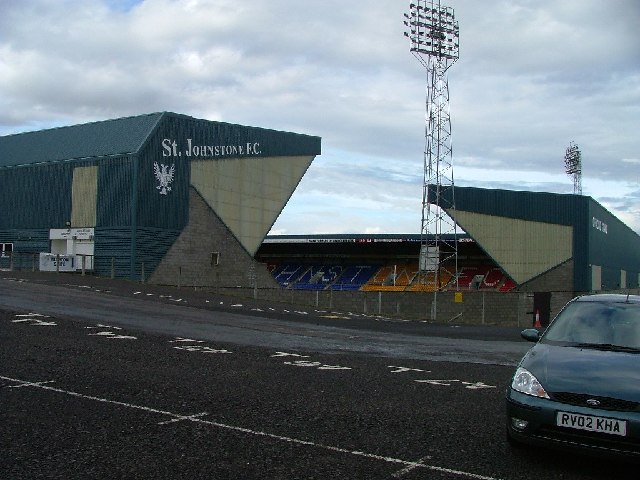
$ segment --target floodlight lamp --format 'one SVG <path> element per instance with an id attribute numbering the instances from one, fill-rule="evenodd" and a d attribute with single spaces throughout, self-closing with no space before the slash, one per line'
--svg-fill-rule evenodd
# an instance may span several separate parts
<path id="1" fill-rule="evenodd" d="M 414 36 L 409 36 L 412 41 L 411 51 L 440 59 L 456 61 L 458 57 L 459 43 L 459 28 L 454 16 L 453 9 L 436 4 L 432 1 L 423 0 L 410 4 L 411 11 L 410 15 L 404 14 L 405 18 L 409 20 L 409 26 L 405 21 L 405 25 L 412 27 L 411 32 Z"/>

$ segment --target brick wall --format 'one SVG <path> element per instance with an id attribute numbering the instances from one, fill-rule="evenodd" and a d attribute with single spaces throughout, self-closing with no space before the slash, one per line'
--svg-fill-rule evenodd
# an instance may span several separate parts
<path id="1" fill-rule="evenodd" d="M 277 283 L 267 270 L 265 265 L 254 260 L 197 192 L 192 188 L 190 192 L 189 207 L 189 220 L 188 224 L 149 279 L 150 284 L 204 287 L 216 287 L 221 286 L 237 288 L 253 288 L 256 284 L 265 287 L 277 288 Z"/>

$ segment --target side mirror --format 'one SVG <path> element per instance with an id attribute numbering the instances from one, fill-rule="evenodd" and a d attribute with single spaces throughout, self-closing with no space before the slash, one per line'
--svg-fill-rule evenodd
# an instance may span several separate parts
<path id="1" fill-rule="evenodd" d="M 526 340 L 532 342 L 537 342 L 540 338 L 540 333 L 537 329 L 531 328 L 530 329 L 526 329 L 521 332 L 521 337 Z"/>

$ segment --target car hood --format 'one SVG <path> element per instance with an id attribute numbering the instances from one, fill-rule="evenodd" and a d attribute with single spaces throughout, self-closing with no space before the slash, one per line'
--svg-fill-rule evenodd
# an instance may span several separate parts
<path id="1" fill-rule="evenodd" d="M 559 346 L 537 343 L 525 356 L 519 365 L 531 372 L 548 392 L 560 392 L 581 393 L 590 395 L 616 398 L 629 401 L 640 402 L 640 354 L 634 353 L 606 351 L 568 346 Z"/>

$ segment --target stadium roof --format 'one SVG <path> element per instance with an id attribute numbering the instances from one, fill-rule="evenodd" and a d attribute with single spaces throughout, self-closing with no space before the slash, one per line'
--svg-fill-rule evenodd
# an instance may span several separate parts
<path id="1" fill-rule="evenodd" d="M 250 133 L 253 140 L 261 143 L 262 151 L 260 156 L 289 155 L 316 155 L 321 153 L 320 138 L 302 134 L 238 125 L 222 122 L 197 119 L 186 115 L 169 112 L 153 113 L 23 133 L 4 136 L 0 136 L 0 167 L 6 167 L 130 154 L 138 153 L 163 120 L 169 118 L 179 118 L 210 132 L 215 137 L 221 136 L 238 140 L 245 138 L 240 132 Z"/>
<path id="2" fill-rule="evenodd" d="M 13 166 L 71 159 L 128 154 L 138 151 L 146 139 L 153 130 L 163 115 L 163 113 L 148 114 L 43 130 L 16 134 L 0 137 L 0 166 Z"/>
<path id="3" fill-rule="evenodd" d="M 421 234 L 317 234 L 315 235 L 268 235 L 265 239 L 263 243 L 398 243 L 405 242 L 418 243 L 422 241 Z M 471 239 L 467 234 L 457 234 L 458 241 L 470 241 Z M 454 234 L 446 234 L 442 237 L 451 240 L 454 238 Z"/>

